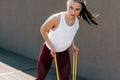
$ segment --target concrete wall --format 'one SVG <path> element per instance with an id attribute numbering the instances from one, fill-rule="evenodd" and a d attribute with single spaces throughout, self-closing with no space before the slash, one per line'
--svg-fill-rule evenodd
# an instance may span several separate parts
<path id="1" fill-rule="evenodd" d="M 98 1 L 92 0 L 87 0 L 87 5 L 90 10 L 90 11 L 99 13 L 100 17 L 98 18 L 99 26 L 91 26 L 84 22 L 81 25 L 77 35 L 75 39 L 78 47 L 80 48 L 79 56 L 78 71 L 78 75 L 84 77 L 89 80 L 120 80 L 120 53 L 120 36 L 119 38 L 120 31 L 119 33 L 120 27 L 119 28 L 120 22 L 120 13 L 119 8 L 120 10 L 119 0 L 96 0 Z M 0 47 L 1 47 L 14 52 L 28 57 L 33 59 L 37 59 L 38 57 L 40 48 L 43 41 L 42 37 L 39 33 L 39 29 L 43 22 L 52 14 L 66 9 L 66 1 L 60 0 L 0 0 Z"/>
<path id="2" fill-rule="evenodd" d="M 51 0 L 0 0 L 0 47 L 4 48 L 11 51 L 24 55 L 31 58 L 36 59 L 38 56 L 41 44 L 43 41 L 39 32 L 39 29 L 42 24 L 50 15 L 59 11 L 63 10 L 64 7 L 60 4 L 58 3 L 63 3 L 61 4 L 65 5 L 65 1 L 59 1 L 59 0 L 56 2 L 55 0 L 49 1 Z"/>

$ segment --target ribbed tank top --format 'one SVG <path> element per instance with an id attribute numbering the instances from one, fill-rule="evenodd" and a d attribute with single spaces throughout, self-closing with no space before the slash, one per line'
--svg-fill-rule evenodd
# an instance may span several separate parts
<path id="1" fill-rule="evenodd" d="M 71 26 L 67 25 L 65 19 L 65 12 L 61 12 L 60 15 L 60 21 L 58 26 L 57 29 L 53 30 L 51 28 L 48 34 L 48 36 L 50 40 L 53 44 L 55 48 L 56 52 L 61 52 L 65 50 L 70 47 L 73 40 L 77 31 L 79 28 L 79 22 L 77 17 L 76 16 L 75 21 L 73 25 Z M 48 44 L 46 42 L 47 47 L 51 50 Z"/>

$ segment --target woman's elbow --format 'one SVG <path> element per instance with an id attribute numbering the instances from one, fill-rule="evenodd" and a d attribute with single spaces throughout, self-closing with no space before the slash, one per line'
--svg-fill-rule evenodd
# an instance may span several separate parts
<path id="1" fill-rule="evenodd" d="M 42 35 L 46 33 L 47 32 L 46 29 L 41 27 L 40 30 L 40 32 Z"/>
<path id="2" fill-rule="evenodd" d="M 42 27 L 41 29 L 40 27 L 40 33 L 44 32 L 43 31 Z"/>

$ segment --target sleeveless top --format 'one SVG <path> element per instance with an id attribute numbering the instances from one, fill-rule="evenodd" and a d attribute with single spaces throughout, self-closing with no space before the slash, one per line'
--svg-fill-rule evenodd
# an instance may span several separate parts
<path id="1" fill-rule="evenodd" d="M 65 17 L 65 12 L 61 12 L 60 15 L 60 21 L 58 26 L 57 29 L 53 30 L 51 28 L 48 34 L 48 36 L 50 40 L 54 46 L 55 48 L 55 52 L 60 52 L 64 51 L 70 47 L 74 38 L 76 33 L 79 28 L 79 21 L 77 17 L 75 19 L 74 24 L 70 26 L 66 24 Z M 47 43 L 46 41 L 46 46 L 51 50 L 48 44 Z"/>

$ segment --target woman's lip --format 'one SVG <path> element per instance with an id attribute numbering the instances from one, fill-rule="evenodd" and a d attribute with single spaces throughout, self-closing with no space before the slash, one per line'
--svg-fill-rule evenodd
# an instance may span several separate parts
<path id="1" fill-rule="evenodd" d="M 71 16 L 75 16 L 73 15 L 71 14 Z"/>

